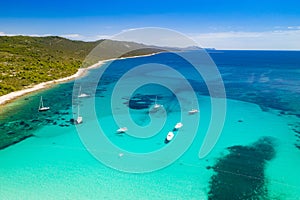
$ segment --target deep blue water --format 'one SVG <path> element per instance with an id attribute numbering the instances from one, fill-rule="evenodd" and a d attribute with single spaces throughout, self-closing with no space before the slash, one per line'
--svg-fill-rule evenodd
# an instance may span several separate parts
<path id="1" fill-rule="evenodd" d="M 269 107 L 282 110 L 292 114 L 300 115 L 300 105 L 298 100 L 300 96 L 300 92 L 299 88 L 300 82 L 300 51 L 215 51 L 210 54 L 222 74 L 226 87 L 227 97 L 255 103 L 259 104 L 263 108 L 267 108 Z"/>
<path id="2" fill-rule="evenodd" d="M 255 103 L 259 105 L 264 109 L 271 108 L 282 110 L 290 114 L 300 115 L 300 104 L 298 100 L 300 96 L 300 51 L 231 51 L 218 50 L 208 52 L 221 73 L 226 89 L 226 94 L 228 98 L 240 100 Z M 115 80 L 119 79 L 125 72 L 133 67 L 146 63 L 158 63 L 167 65 L 177 70 L 189 80 L 190 80 L 195 90 L 201 94 L 208 95 L 208 91 L 204 81 L 189 63 L 178 55 L 198 55 L 195 51 L 180 53 L 164 53 L 153 56 L 136 59 L 130 59 L 125 62 L 121 60 L 113 63 L 110 67 L 107 73 L 114 74 Z"/>

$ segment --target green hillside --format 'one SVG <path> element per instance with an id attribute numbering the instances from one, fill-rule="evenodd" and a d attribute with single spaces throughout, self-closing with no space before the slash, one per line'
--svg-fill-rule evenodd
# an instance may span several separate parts
<path id="1" fill-rule="evenodd" d="M 122 56 L 141 55 L 156 52 L 161 50 L 150 48 L 144 45 L 130 42 L 110 41 L 105 40 L 106 49 L 102 56 L 90 54 L 90 52 L 103 40 L 92 42 L 74 41 L 55 36 L 43 37 L 15 36 L 11 37 L 5 36 L 0 36 L 0 96 L 36 84 L 47 81 L 53 80 L 74 74 L 82 64 L 87 55 L 89 55 L 89 61 L 86 65 L 92 64 L 100 59 L 112 58 L 119 51 L 125 50 L 129 53 L 131 49 L 137 48 L 141 49 Z"/>

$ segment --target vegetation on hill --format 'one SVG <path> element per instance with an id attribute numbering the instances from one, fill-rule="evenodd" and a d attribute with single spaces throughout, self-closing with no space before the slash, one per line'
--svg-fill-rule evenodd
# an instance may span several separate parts
<path id="1" fill-rule="evenodd" d="M 89 55 L 89 61 L 86 65 L 92 64 L 101 59 L 106 59 L 114 57 L 120 51 L 130 52 L 135 49 L 139 49 L 138 51 L 134 51 L 123 56 L 129 56 L 146 54 L 161 51 L 161 50 L 150 48 L 144 45 L 131 42 L 111 41 L 105 40 L 106 50 L 101 57 L 97 56 L 93 58 L 90 52 L 99 44 L 104 41 L 102 40 L 92 42 L 74 41 L 55 36 L 43 37 L 15 36 L 11 37 L 5 36 L 0 36 L 0 96 L 18 90 L 43 82 L 57 79 L 69 76 L 75 73 L 81 66 L 86 57 Z"/>

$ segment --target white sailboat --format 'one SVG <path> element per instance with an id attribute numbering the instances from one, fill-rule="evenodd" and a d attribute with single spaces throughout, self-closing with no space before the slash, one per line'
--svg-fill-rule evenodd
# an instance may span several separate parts
<path id="1" fill-rule="evenodd" d="M 78 108 L 77 119 L 75 121 L 76 124 L 81 124 L 83 122 L 83 118 L 84 117 L 80 116 L 80 106 L 78 103 Z"/>
<path id="2" fill-rule="evenodd" d="M 195 108 L 192 108 L 192 109 L 187 112 L 191 115 L 195 114 L 199 112 L 199 110 Z M 194 101 L 193 103 L 193 107 L 194 107 Z"/>
<path id="3" fill-rule="evenodd" d="M 46 111 L 50 109 L 50 107 L 45 107 L 43 104 L 43 100 L 41 95 L 40 100 L 39 109 L 38 110 L 39 112 Z"/>
<path id="4" fill-rule="evenodd" d="M 194 109 L 194 108 L 190 110 L 189 113 L 189 114 L 193 115 L 191 114 L 195 114 L 199 112 L 199 110 L 198 109 Z"/>
<path id="5" fill-rule="evenodd" d="M 84 117 L 80 116 L 80 103 L 78 98 L 78 106 L 77 117 L 74 122 L 76 123 L 74 124 L 81 124 L 83 122 L 83 118 Z M 80 95 L 81 90 L 81 86 L 79 92 Z M 79 94 L 78 97 L 79 99 Z"/>
<path id="6" fill-rule="evenodd" d="M 156 95 L 155 103 L 153 107 L 154 110 L 155 108 L 155 110 L 160 108 L 161 106 L 162 108 L 162 105 L 157 103 L 157 97 Z"/>
<path id="7" fill-rule="evenodd" d="M 81 93 L 81 87 L 80 85 L 79 92 L 78 98 L 79 96 L 79 98 L 88 97 L 90 95 L 83 93 Z"/>

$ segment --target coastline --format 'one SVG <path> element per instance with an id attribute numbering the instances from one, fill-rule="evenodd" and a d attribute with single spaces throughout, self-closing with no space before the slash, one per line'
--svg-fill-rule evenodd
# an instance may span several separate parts
<path id="1" fill-rule="evenodd" d="M 23 89 L 18 91 L 12 92 L 8 94 L 1 96 L 0 97 L 0 106 L 3 106 L 20 97 L 27 94 L 44 89 L 51 87 L 54 85 L 65 82 L 84 76 L 87 71 L 91 69 L 100 67 L 106 63 L 107 62 L 117 60 L 132 58 L 142 57 L 151 56 L 162 52 L 157 52 L 159 53 L 154 53 L 142 55 L 126 57 L 117 58 L 113 58 L 99 61 L 96 63 L 88 67 L 84 68 L 79 68 L 77 72 L 74 74 L 70 76 L 50 81 L 40 83 L 32 87 Z"/>

